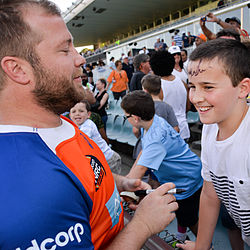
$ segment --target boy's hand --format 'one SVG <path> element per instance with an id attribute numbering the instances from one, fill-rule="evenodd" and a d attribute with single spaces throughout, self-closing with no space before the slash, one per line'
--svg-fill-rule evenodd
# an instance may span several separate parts
<path id="1" fill-rule="evenodd" d="M 195 242 L 189 241 L 185 241 L 184 244 L 177 243 L 176 246 L 176 247 L 186 250 L 194 250 L 195 248 Z"/>

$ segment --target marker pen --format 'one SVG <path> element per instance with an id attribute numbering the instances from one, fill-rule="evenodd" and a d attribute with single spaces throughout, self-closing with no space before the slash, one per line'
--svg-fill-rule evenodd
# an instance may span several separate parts
<path id="1" fill-rule="evenodd" d="M 155 191 L 155 189 L 151 189 L 153 190 L 140 190 L 134 191 L 135 195 L 140 196 L 144 196 L 151 193 Z M 171 189 L 165 194 L 178 194 L 182 193 L 186 191 L 185 189 L 177 188 L 173 188 L 175 189 Z"/>

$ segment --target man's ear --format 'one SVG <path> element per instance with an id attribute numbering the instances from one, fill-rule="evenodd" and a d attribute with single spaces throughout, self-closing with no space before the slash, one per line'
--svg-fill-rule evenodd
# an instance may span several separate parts
<path id="1" fill-rule="evenodd" d="M 246 98 L 247 96 L 250 92 L 250 78 L 244 78 L 239 84 L 240 89 L 239 98 Z"/>
<path id="2" fill-rule="evenodd" d="M 30 65 L 28 62 L 20 58 L 16 57 L 6 56 L 1 61 L 1 66 L 3 70 L 10 79 L 17 83 L 22 84 L 24 85 L 29 83 L 30 79 L 31 66 Z"/>

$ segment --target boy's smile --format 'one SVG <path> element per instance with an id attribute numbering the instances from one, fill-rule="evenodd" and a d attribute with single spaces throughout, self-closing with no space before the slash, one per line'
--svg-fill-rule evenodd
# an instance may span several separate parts
<path id="1" fill-rule="evenodd" d="M 189 89 L 190 87 L 189 97 L 190 101 L 194 104 L 196 108 L 199 113 L 201 122 L 207 124 L 218 123 L 219 126 L 223 124 L 225 125 L 229 123 L 237 116 L 238 105 L 240 101 L 239 95 L 240 93 L 240 89 L 239 84 L 237 87 L 233 87 L 231 80 L 228 75 L 226 75 L 224 68 L 222 68 L 223 63 L 215 58 L 210 61 L 191 61 L 189 67 Z"/>

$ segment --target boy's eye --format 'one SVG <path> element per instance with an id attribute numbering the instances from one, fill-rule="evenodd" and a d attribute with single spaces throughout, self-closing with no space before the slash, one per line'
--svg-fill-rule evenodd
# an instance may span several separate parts
<path id="1" fill-rule="evenodd" d="M 210 86 L 205 86 L 205 89 L 212 89 L 214 87 Z"/>
<path id="2" fill-rule="evenodd" d="M 194 88 L 196 87 L 194 85 L 190 85 L 189 83 L 188 87 L 189 89 Z"/>

